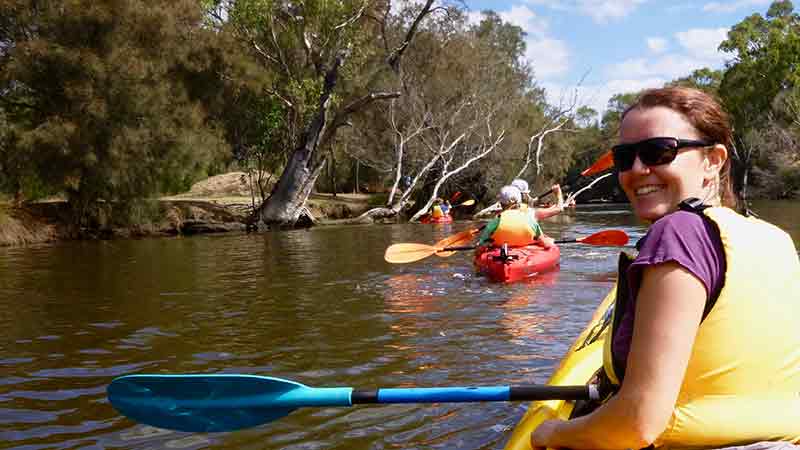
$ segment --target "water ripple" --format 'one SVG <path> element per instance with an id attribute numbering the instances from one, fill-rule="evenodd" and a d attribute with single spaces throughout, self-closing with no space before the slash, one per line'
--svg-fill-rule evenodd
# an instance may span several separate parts
<path id="1" fill-rule="evenodd" d="M 495 284 L 474 273 L 470 254 L 460 253 L 447 258 L 431 257 L 414 264 L 391 265 L 382 260 L 385 247 L 396 242 L 432 242 L 475 225 L 468 222 L 444 227 L 397 225 L 362 227 L 331 227 L 256 235 L 204 236 L 188 239 L 154 239 L 134 241 L 69 243 L 28 249 L 0 250 L 0 267 L 15 267 L 0 273 L 0 312 L 0 331 L 0 441 L 14 449 L 121 448 L 309 449 L 500 448 L 526 407 L 521 403 L 384 405 L 347 408 L 301 408 L 278 422 L 233 433 L 207 434 L 179 433 L 138 425 L 120 416 L 105 399 L 105 387 L 116 376 L 132 373 L 250 373 L 286 378 L 314 387 L 350 386 L 358 388 L 437 386 L 479 386 L 543 383 L 592 313 L 598 301 L 613 282 L 618 249 L 563 245 L 560 270 L 518 284 Z M 558 237 L 582 236 L 613 225 L 635 234 L 642 232 L 620 206 L 611 206 L 605 215 L 601 208 L 543 223 L 548 233 Z"/>

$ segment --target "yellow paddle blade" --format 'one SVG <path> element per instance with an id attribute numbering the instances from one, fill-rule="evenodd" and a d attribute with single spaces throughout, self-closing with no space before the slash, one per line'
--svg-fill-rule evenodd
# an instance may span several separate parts
<path id="1" fill-rule="evenodd" d="M 458 205 L 459 206 L 470 206 L 475 204 L 475 200 L 474 199 L 471 199 L 467 200 Z"/>
<path id="2" fill-rule="evenodd" d="M 425 258 L 432 255 L 436 252 L 437 247 L 425 244 L 409 243 L 399 243 L 391 245 L 387 248 L 384 257 L 387 262 L 395 264 L 402 263 L 411 263 Z"/>
<path id="3" fill-rule="evenodd" d="M 480 231 L 479 229 L 469 229 L 471 230 L 466 230 L 446 238 L 435 243 L 433 247 L 442 248 L 467 245 Z M 445 251 L 443 252 L 437 252 L 436 255 L 440 257 L 448 257 L 454 254 L 454 251 Z"/>

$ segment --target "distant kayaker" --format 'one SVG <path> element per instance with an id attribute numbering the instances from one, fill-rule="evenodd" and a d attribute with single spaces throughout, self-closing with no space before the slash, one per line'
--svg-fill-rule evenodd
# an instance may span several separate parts
<path id="1" fill-rule="evenodd" d="M 542 220 L 546 218 L 554 216 L 562 212 L 565 206 L 562 190 L 559 184 L 554 184 L 551 188 L 556 195 L 557 203 L 543 208 L 535 208 L 536 220 Z M 511 186 L 517 187 L 522 192 L 522 204 L 527 206 L 533 208 L 538 198 L 531 196 L 528 183 L 524 180 L 519 178 L 512 181 Z"/>
<path id="2" fill-rule="evenodd" d="M 554 246 L 554 240 L 544 234 L 538 222 L 537 217 L 533 209 L 522 204 L 522 192 L 515 186 L 504 186 L 498 195 L 498 201 L 502 208 L 498 216 L 488 222 L 481 234 L 478 246 L 488 245 L 499 247 L 505 244 L 511 247 L 520 247 L 539 242 L 545 249 Z"/>
<path id="3" fill-rule="evenodd" d="M 737 213 L 738 202 L 732 188 L 731 169 L 732 134 L 727 114 L 711 96 L 694 88 L 670 87 L 646 91 L 622 115 L 618 145 L 612 150 L 620 184 L 639 219 L 652 225 L 637 245 L 639 252 L 635 258 L 623 254 L 620 260 L 616 299 L 600 382 L 616 393 L 590 413 L 568 421 L 544 421 L 531 435 L 531 446 L 574 449 L 677 448 L 715 448 L 753 444 L 758 448 L 790 448 L 800 440 L 800 262 L 792 237 L 772 224 Z"/>
<path id="4" fill-rule="evenodd" d="M 434 201 L 432 206 L 430 216 L 437 219 L 443 217 L 446 213 L 442 207 L 443 203 L 442 199 L 437 197 Z"/>
<path id="5" fill-rule="evenodd" d="M 440 207 L 444 215 L 449 214 L 449 213 L 451 206 L 449 200 L 445 200 L 439 199 L 441 203 L 440 202 Z"/>

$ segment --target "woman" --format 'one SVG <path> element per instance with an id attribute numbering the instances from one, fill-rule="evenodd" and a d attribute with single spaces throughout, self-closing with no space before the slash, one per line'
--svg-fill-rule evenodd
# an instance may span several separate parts
<path id="1" fill-rule="evenodd" d="M 532 209 L 535 211 L 535 217 L 537 221 L 541 220 L 560 214 L 566 206 L 563 199 L 563 195 L 559 184 L 555 184 L 551 187 L 551 191 L 555 193 L 557 198 L 557 203 L 544 207 L 534 208 L 535 204 L 538 199 L 530 195 L 530 189 L 528 184 L 525 180 L 517 178 L 512 181 L 511 186 L 517 187 L 522 192 L 522 205 Z"/>
<path id="2" fill-rule="evenodd" d="M 511 247 L 524 247 L 538 241 L 546 250 L 554 245 L 554 240 L 544 234 L 535 216 L 527 208 L 523 208 L 522 194 L 516 186 L 509 185 L 502 188 L 498 195 L 498 201 L 502 208 L 501 212 L 485 226 L 480 236 L 478 246 L 490 245 L 494 247 L 501 247 L 505 244 Z"/>
<path id="3" fill-rule="evenodd" d="M 770 224 L 738 214 L 730 178 L 732 138 L 727 115 L 712 97 L 698 90 L 676 87 L 647 91 L 622 115 L 619 144 L 612 149 L 620 183 L 638 217 L 652 226 L 637 246 L 640 254 L 633 260 L 621 258 L 615 310 L 601 378 L 617 388 L 614 395 L 588 415 L 567 421 L 545 421 L 531 436 L 532 447 L 563 447 L 575 449 L 671 448 L 714 448 L 768 441 L 762 447 L 800 440 L 800 272 L 797 252 L 790 236 Z"/>

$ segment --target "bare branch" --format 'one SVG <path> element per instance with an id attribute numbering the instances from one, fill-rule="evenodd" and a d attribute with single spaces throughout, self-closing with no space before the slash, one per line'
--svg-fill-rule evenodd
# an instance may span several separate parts
<path id="1" fill-rule="evenodd" d="M 401 95 L 399 92 L 372 92 L 352 102 L 337 112 L 327 128 L 320 142 L 328 142 L 338 128 L 346 123 L 348 116 L 358 111 L 376 101 L 397 98 Z"/>
<path id="2" fill-rule="evenodd" d="M 483 143 L 483 149 L 478 153 L 469 158 L 456 168 L 451 171 L 445 171 L 435 185 L 431 196 L 427 203 L 409 220 L 413 222 L 419 220 L 430 208 L 435 200 L 438 196 L 438 190 L 448 179 L 464 170 L 473 163 L 483 158 L 496 149 L 505 137 L 505 131 L 502 131 L 496 139 L 487 144 Z M 461 139 L 463 135 L 458 138 Z"/>
<path id="3" fill-rule="evenodd" d="M 392 68 L 395 73 L 399 73 L 401 59 L 405 51 L 410 44 L 415 34 L 420 23 L 431 11 L 434 0 L 426 0 L 426 2 L 419 14 L 418 14 L 409 28 L 404 39 L 401 43 L 387 58 L 387 64 Z"/>
<path id="4" fill-rule="evenodd" d="M 270 89 L 265 89 L 265 92 L 276 97 L 280 100 L 291 109 L 294 110 L 295 108 L 294 104 L 288 99 L 282 96 L 281 94 L 274 90 Z"/>
<path id="5" fill-rule="evenodd" d="M 351 25 L 361 18 L 364 14 L 368 3 L 364 2 L 359 10 L 350 18 L 341 24 L 337 25 L 334 29 L 335 31 L 339 31 Z"/>
<path id="6" fill-rule="evenodd" d="M 587 186 L 582 188 L 576 192 L 568 195 L 568 196 L 564 203 L 568 204 L 578 196 L 578 195 L 592 187 L 601 180 L 609 176 L 613 175 L 613 173 L 608 173 L 599 177 L 594 180 Z"/>

